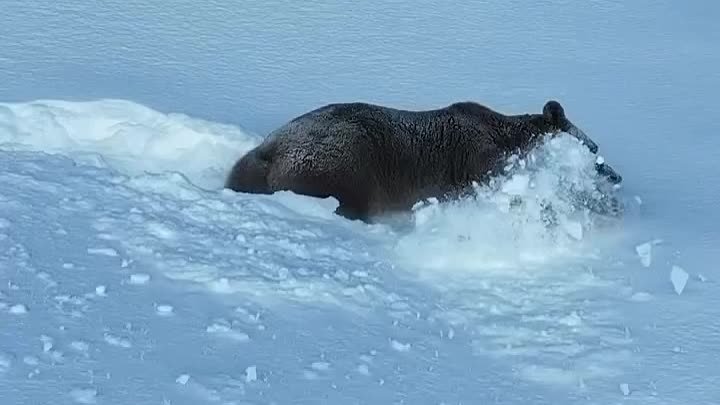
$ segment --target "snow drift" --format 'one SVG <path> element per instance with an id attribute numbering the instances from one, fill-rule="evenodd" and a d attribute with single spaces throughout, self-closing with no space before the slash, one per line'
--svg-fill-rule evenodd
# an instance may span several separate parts
<path id="1" fill-rule="evenodd" d="M 77 159 L 95 160 L 97 164 L 106 164 L 123 174 L 132 175 L 149 172 L 153 173 L 170 171 L 183 174 L 200 186 L 210 188 L 222 187 L 222 177 L 235 158 L 258 142 L 257 136 L 239 127 L 210 122 L 176 113 L 164 114 L 141 105 L 123 100 L 104 100 L 85 102 L 69 102 L 58 100 L 38 100 L 26 103 L 0 103 L 0 142 L 4 149 L 29 150 L 66 154 Z"/>

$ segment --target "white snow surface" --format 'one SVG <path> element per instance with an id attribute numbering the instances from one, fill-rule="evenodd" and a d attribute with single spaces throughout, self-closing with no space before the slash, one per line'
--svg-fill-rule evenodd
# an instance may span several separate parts
<path id="1" fill-rule="evenodd" d="M 2 343 L 2 391 L 21 402 L 53 397 L 81 403 L 243 403 L 384 403 L 402 401 L 413 403 L 515 402 L 529 394 L 538 401 L 586 401 L 600 403 L 617 400 L 617 386 L 634 377 L 632 396 L 648 401 L 663 397 L 650 385 L 657 377 L 638 367 L 647 361 L 635 336 L 628 332 L 627 310 L 644 304 L 625 277 L 642 269 L 633 249 L 622 250 L 623 221 L 591 212 L 569 198 L 577 191 L 593 191 L 594 156 L 568 135 L 550 139 L 523 161 L 509 160 L 507 176 L 480 190 L 479 199 L 418 207 L 412 230 L 347 221 L 331 213 L 337 202 L 281 193 L 271 196 L 244 195 L 222 190 L 223 171 L 233 160 L 210 157 L 221 143 L 240 155 L 258 140 L 241 129 L 155 112 L 129 102 L 105 101 L 90 102 L 37 101 L 25 104 L 2 104 L 0 178 L 3 227 L 0 231 L 0 297 L 5 309 Z M 543 204 L 550 202 L 559 226 L 546 226 Z M 664 300 L 673 291 L 666 285 L 653 293 Z M 586 231 L 568 232 L 568 222 Z M 124 139 L 142 139 L 143 148 Z M 165 128 L 194 128 L 172 132 Z M 172 146 L 185 143 L 184 152 Z M 38 359 L 22 364 L 20 358 Z"/>
<path id="2" fill-rule="evenodd" d="M 293 2 L 274 0 L 231 7 L 219 1 L 174 3 L 129 1 L 48 3 L 8 0 L 0 14 L 0 25 L 9 29 L 0 40 L 0 200 L 0 396 L 2 404 L 489 404 L 717 404 L 720 397 L 720 331 L 717 286 L 720 245 L 716 156 L 720 146 L 716 121 L 720 32 L 712 19 L 717 3 L 601 2 L 554 5 L 524 1 L 459 6 L 418 2 Z M 560 99 L 572 119 L 600 144 L 602 159 L 623 174 L 624 186 L 613 193 L 626 207 L 619 220 L 588 211 L 576 198 L 585 195 L 594 204 L 595 157 L 567 135 L 548 140 L 525 160 L 508 161 L 508 174 L 479 189 L 479 199 L 419 206 L 409 230 L 349 221 L 332 214 L 337 202 L 282 193 L 270 196 L 235 194 L 220 188 L 232 162 L 260 141 L 263 132 L 322 102 L 369 100 L 400 106 L 433 107 L 468 97 L 507 112 L 536 112 L 549 97 Z"/>

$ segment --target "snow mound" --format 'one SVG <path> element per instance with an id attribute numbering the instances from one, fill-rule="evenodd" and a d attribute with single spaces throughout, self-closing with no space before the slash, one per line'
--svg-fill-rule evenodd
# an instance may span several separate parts
<path id="1" fill-rule="evenodd" d="M 144 173 L 175 172 L 181 173 L 198 186 L 209 188 L 221 188 L 226 171 L 239 156 L 260 141 L 257 136 L 235 126 L 210 122 L 177 113 L 165 114 L 139 104 L 124 100 L 105 99 L 93 101 L 77 102 L 55 100 L 39 100 L 23 103 L 0 103 L 0 148 L 7 150 L 39 151 L 67 155 L 78 161 L 109 167 L 123 174 L 132 176 Z"/>
<path id="2" fill-rule="evenodd" d="M 496 270 L 506 272 L 512 269 L 544 266 L 557 259 L 592 257 L 592 247 L 593 231 L 600 231 L 620 218 L 621 205 L 618 190 L 599 176 L 595 169 L 596 156 L 570 136 L 562 135 L 548 139 L 523 159 L 514 156 L 510 158 L 503 174 L 484 186 L 476 186 L 476 196 L 449 203 L 432 203 L 416 207 L 413 231 L 400 237 L 396 251 L 403 260 L 418 269 L 441 270 L 444 278 L 449 268 L 457 271 Z"/>

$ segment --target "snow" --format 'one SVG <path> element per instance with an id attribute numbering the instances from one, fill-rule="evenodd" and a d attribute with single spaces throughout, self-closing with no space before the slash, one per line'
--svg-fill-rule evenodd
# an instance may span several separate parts
<path id="1" fill-rule="evenodd" d="M 0 239 L 0 395 L 6 403 L 223 403 L 352 403 L 665 404 L 712 403 L 719 397 L 717 324 L 718 188 L 711 186 L 716 172 L 718 62 L 715 3 L 690 5 L 605 2 L 556 5 L 526 2 L 458 6 L 427 2 L 260 2 L 231 7 L 217 1 L 168 3 L 131 1 L 41 3 L 11 0 L 3 6 L 0 69 Z M 601 156 L 594 156 L 567 135 L 547 141 L 525 160 L 510 159 L 507 174 L 479 190 L 478 200 L 420 204 L 409 230 L 351 222 L 331 214 L 338 202 L 281 193 L 271 196 L 234 194 L 220 189 L 228 168 L 270 128 L 325 102 L 365 100 L 414 109 L 471 98 L 507 112 L 537 112 L 547 98 L 559 98 L 572 120 L 599 143 Z M 594 190 L 595 162 L 612 164 L 625 178 L 621 190 L 604 190 L 620 199 L 626 211 L 615 220 L 585 207 L 577 198 L 608 208 Z"/>

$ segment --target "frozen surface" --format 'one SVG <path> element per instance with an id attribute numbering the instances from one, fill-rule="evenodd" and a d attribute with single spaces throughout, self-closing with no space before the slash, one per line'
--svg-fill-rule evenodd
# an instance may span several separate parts
<path id="1" fill-rule="evenodd" d="M 717 182 L 719 57 L 716 2 L 537 2 L 471 3 L 461 6 L 428 2 L 270 1 L 231 6 L 221 2 L 47 2 L 6 0 L 0 17 L 0 50 L 0 201 L 0 395 L 4 403 L 191 404 L 310 403 L 705 404 L 719 403 L 720 357 L 717 286 L 720 243 Z M 337 202 L 282 193 L 272 196 L 239 195 L 218 190 L 229 165 L 271 128 L 308 109 L 332 101 L 366 100 L 419 109 L 471 98 L 507 112 L 537 112 L 548 97 L 562 101 L 570 118 L 599 143 L 603 156 L 626 180 L 618 194 L 628 210 L 617 222 L 579 208 L 571 192 L 591 190 L 593 157 L 566 136 L 538 148 L 532 161 L 513 163 L 512 173 L 476 201 L 418 208 L 414 229 L 404 232 L 347 221 L 331 214 Z M 551 227 L 544 206 L 552 203 Z"/>
<path id="2" fill-rule="evenodd" d="M 170 403 L 315 403 L 321 399 L 330 403 L 457 403 L 497 401 L 504 403 L 612 403 L 624 396 L 646 403 L 683 403 L 717 396 L 711 373 L 701 374 L 715 348 L 713 314 L 713 268 L 703 267 L 705 283 L 678 276 L 677 265 L 668 284 L 668 263 L 685 263 L 655 240 L 655 261 L 644 267 L 623 223 L 585 210 L 571 196 L 594 187 L 594 156 L 567 135 L 549 141 L 524 161 L 509 161 L 509 176 L 482 192 L 480 200 L 418 208 L 414 230 L 404 231 L 346 221 L 331 213 L 337 202 L 291 195 L 251 196 L 221 191 L 220 161 L 211 157 L 218 144 L 226 144 L 240 154 L 258 139 L 238 128 L 220 126 L 182 116 L 166 116 L 128 102 L 103 101 L 84 103 L 46 102 L 2 105 L 0 168 L 0 277 L 0 316 L 4 325 L 0 339 L 0 392 L 20 402 L 56 397 L 71 403 L 161 402 Z M 660 382 L 680 375 L 703 389 L 669 388 Z M 640 222 L 636 200 L 624 199 L 629 217 Z M 672 362 L 681 362 L 689 368 L 668 374 Z M 187 151 L 178 151 L 178 136 L 185 139 Z M 554 208 L 548 227 L 547 202 Z M 112 126 L 103 111 L 114 111 Z M 141 139 L 140 143 L 122 142 L 123 137 Z M 142 145 L 159 145 L 142 154 Z M 169 133 L 165 128 L 195 128 Z M 683 318 L 668 317 L 668 308 Z M 684 329 L 693 339 L 681 339 Z M 697 277 L 698 268 L 684 275 Z M 42 124 L 43 115 L 54 123 Z"/>

